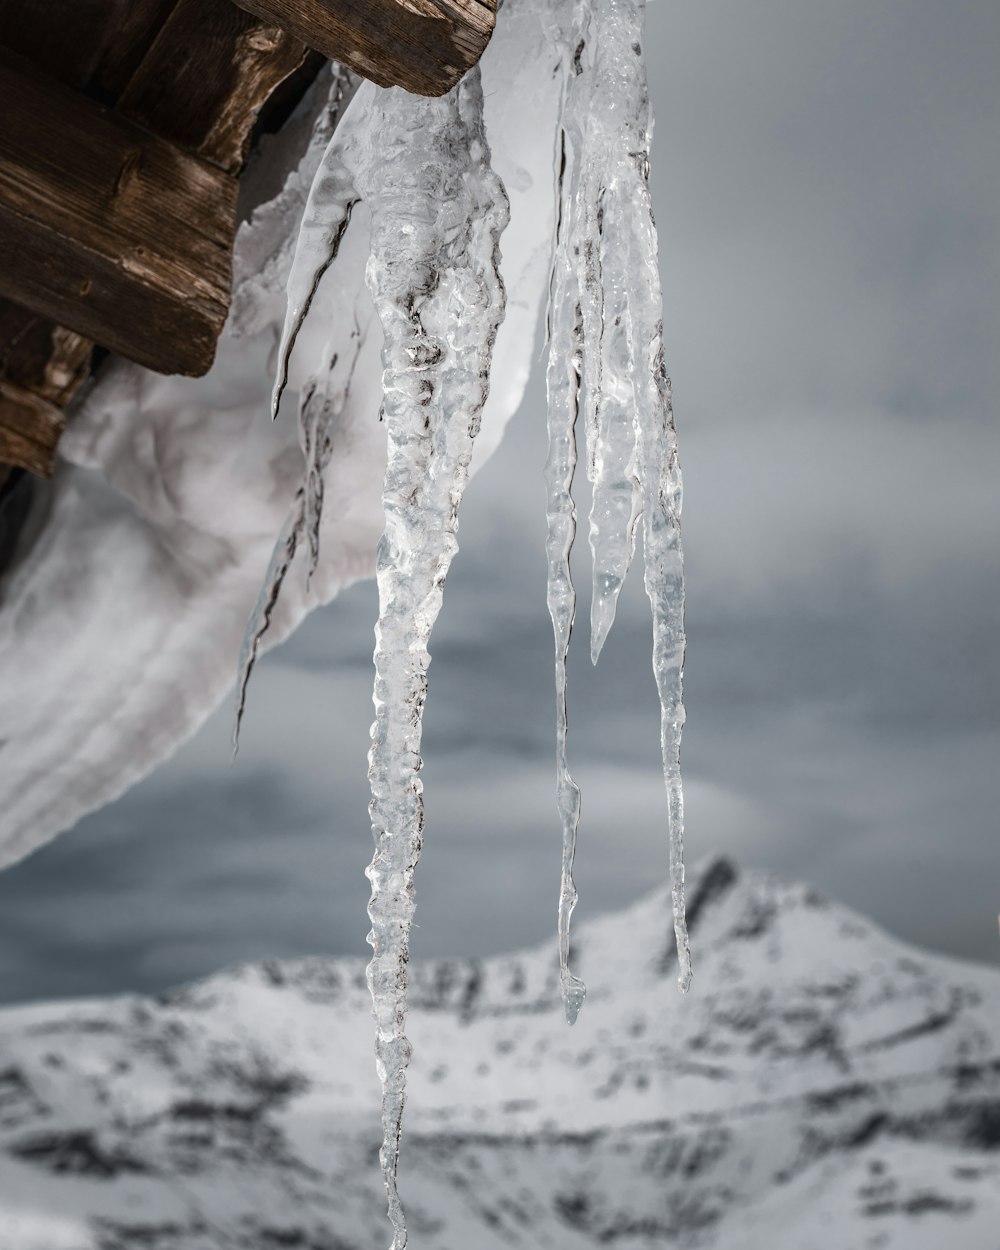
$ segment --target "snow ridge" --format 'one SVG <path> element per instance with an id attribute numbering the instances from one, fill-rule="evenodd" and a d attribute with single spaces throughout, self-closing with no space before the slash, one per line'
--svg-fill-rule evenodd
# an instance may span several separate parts
<path id="1" fill-rule="evenodd" d="M 409 1148 L 404 1190 L 412 1245 L 435 1250 L 627 1247 L 631 1250 L 855 1250 L 876 1245 L 891 1250 L 995 1250 L 1000 1206 L 1000 980 L 997 971 L 930 955 L 889 937 L 861 917 L 799 886 L 716 861 L 691 866 L 689 915 L 705 974 L 687 997 L 668 993 L 677 953 L 663 932 L 670 891 L 662 888 L 624 911 L 579 926 L 576 950 L 590 987 L 588 1009 L 570 1032 L 562 1020 L 558 961 L 550 946 L 496 958 L 412 964 L 409 1032 L 416 1043 L 408 1099 Z M 381 1236 L 377 1182 L 369 1163 L 381 1132 L 370 1099 L 370 1003 L 362 960 L 315 958 L 239 967 L 161 997 L 38 1005 L 0 1010 L 0 1250 L 230 1250 L 235 1245 L 364 1250 Z"/>

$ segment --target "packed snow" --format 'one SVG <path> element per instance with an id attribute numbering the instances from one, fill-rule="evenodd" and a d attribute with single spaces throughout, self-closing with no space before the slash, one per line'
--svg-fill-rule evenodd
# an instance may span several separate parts
<path id="1" fill-rule="evenodd" d="M 307 587 L 306 529 L 296 538 L 302 549 L 270 611 L 269 644 L 283 640 L 311 609 L 375 570 L 375 551 L 383 526 L 381 496 L 386 454 L 385 428 L 377 419 L 381 401 L 381 333 L 365 281 L 369 220 L 363 205 L 346 228 L 338 256 L 320 283 L 289 368 L 288 420 L 266 421 L 293 248 L 313 178 L 346 102 L 344 83 L 325 74 L 295 120 L 273 139 L 243 181 L 247 213 L 236 240 L 233 308 L 212 371 L 201 380 L 161 376 L 112 358 L 72 409 L 53 482 L 40 485 L 16 560 L 0 584 L 0 866 L 16 862 L 151 772 L 199 727 L 232 687 L 235 658 L 279 535 L 303 502 L 297 495 L 308 473 L 293 412 L 303 398 L 328 407 L 335 446 L 324 477 L 318 563 Z M 482 62 L 485 116 L 494 166 L 509 194 L 511 222 L 503 238 L 502 277 L 508 294 L 506 318 L 496 337 L 493 378 L 471 471 L 491 455 L 522 396 L 531 366 L 552 234 L 552 138 L 560 98 L 550 49 L 535 5 L 511 2 Z M 319 424 L 315 456 L 322 460 L 328 429 Z"/>

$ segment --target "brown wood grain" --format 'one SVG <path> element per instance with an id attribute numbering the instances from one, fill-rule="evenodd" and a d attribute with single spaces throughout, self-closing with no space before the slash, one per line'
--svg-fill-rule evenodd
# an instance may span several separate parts
<path id="1" fill-rule="evenodd" d="M 0 45 L 22 55 L 46 73 L 107 103 L 114 102 L 155 39 L 157 31 L 177 0 L 0 0 Z M 7 300 L 0 300 L 0 377 L 60 406 L 67 402 L 88 373 L 93 345 L 85 338 Z"/>
<path id="2" fill-rule="evenodd" d="M 152 46 L 159 32 L 177 4 L 178 0 L 109 0 L 121 8 L 118 18 L 104 43 L 101 55 L 86 85 L 88 93 L 105 103 L 112 104 L 116 103 Z"/>
<path id="3" fill-rule="evenodd" d="M 45 405 L 34 410 L 24 395 L 62 406 L 89 374 L 93 338 L 140 363 L 165 372 L 202 373 L 208 368 L 228 304 L 236 187 L 231 181 L 207 182 L 194 166 L 172 163 L 178 179 L 173 196 L 160 194 L 170 180 L 163 147 L 147 150 L 151 135 L 127 131 L 126 154 L 103 133 L 85 134 L 82 124 L 59 133 L 70 112 L 70 96 L 62 94 L 57 115 L 45 120 L 50 101 L 28 84 L 24 97 L 3 71 L 12 64 L 3 51 L 15 51 L 42 71 L 138 123 L 147 131 L 234 175 L 242 168 L 261 106 L 306 62 L 319 69 L 319 57 L 287 31 L 222 0 L 0 0 L 0 378 L 18 397 L 19 433 L 6 432 L 0 457 L 39 472 L 52 456 L 40 452 L 58 432 Z M 32 411 L 42 424 L 34 452 L 24 442 Z M 94 148 L 107 158 L 90 179 L 82 165 Z M 81 120 L 107 115 L 94 112 L 85 98 L 73 98 Z"/>
<path id="4" fill-rule="evenodd" d="M 106 103 L 114 103 L 140 63 L 177 0 L 0 0 L 0 45 L 22 56 L 54 77 Z"/>
<path id="5" fill-rule="evenodd" d="M 444 94 L 481 58 L 495 25 L 496 0 L 234 0 L 241 8 L 284 27 L 310 46 L 382 86 L 400 86 L 417 94 L 431 96 Z"/>
<path id="6" fill-rule="evenodd" d="M 257 113 L 272 91 L 301 64 L 307 53 L 306 45 L 281 28 L 270 26 L 226 0 L 179 0 L 118 102 L 118 112 L 234 174 L 241 168 Z"/>
<path id="7" fill-rule="evenodd" d="M 61 410 L 37 394 L 23 390 L 0 378 L 0 462 L 26 469 L 33 473 L 46 476 L 51 474 L 56 446 L 64 425 Z"/>
<path id="8" fill-rule="evenodd" d="M 237 183 L 231 176 L 45 77 L 20 59 L 0 53 L 0 229 L 0 295 L 158 371 L 199 375 L 209 368 L 229 304 Z"/>
<path id="9" fill-rule="evenodd" d="M 0 376 L 20 387 L 31 390 L 59 406 L 66 402 L 88 373 L 92 344 L 81 336 L 5 300 L 0 300 Z"/>

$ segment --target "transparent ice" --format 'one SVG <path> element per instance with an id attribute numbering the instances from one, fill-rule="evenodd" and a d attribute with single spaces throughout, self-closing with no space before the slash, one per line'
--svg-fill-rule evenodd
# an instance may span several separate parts
<path id="1" fill-rule="evenodd" d="M 305 461 L 302 481 L 275 545 L 258 596 L 243 637 L 238 666 L 233 745 L 237 749 L 249 682 L 285 579 L 304 538 L 309 547 L 308 581 L 318 566 L 325 472 L 332 455 L 336 425 L 350 398 L 351 383 L 361 344 L 357 327 L 350 338 L 351 348 L 343 360 L 328 350 L 323 351 L 323 366 L 313 371 L 299 399 L 299 433 Z M 296 241 L 295 254 L 287 289 L 287 310 L 279 352 L 280 367 L 272 398 L 272 417 L 276 416 L 287 379 L 290 353 L 323 273 L 335 256 L 357 198 L 348 184 L 348 196 L 340 210 L 333 208 L 328 162 L 324 162 L 313 182 Z M 354 132 L 350 125 L 336 129 L 357 84 L 349 72 L 334 65 L 327 104 L 317 123 L 314 140 L 327 141 L 327 155 Z M 340 342 L 343 336 L 333 326 L 330 336 Z"/>
<path id="2" fill-rule="evenodd" d="M 431 630 L 440 610 L 447 571 L 457 549 L 458 512 L 487 395 L 493 344 L 503 315 L 505 296 L 499 272 L 499 237 L 509 218 L 506 192 L 490 166 L 479 72 L 473 69 L 456 89 L 441 99 L 422 99 L 367 84 L 360 89 L 350 125 L 334 136 L 312 189 L 293 266 L 273 404 L 276 415 L 288 373 L 288 359 L 319 282 L 336 255 L 354 207 L 363 200 L 371 212 L 371 250 L 366 277 L 384 331 L 382 417 L 386 426 L 388 457 L 383 496 L 386 527 L 375 557 L 380 606 L 375 647 L 374 721 L 369 762 L 374 859 L 369 867 L 372 958 L 367 971 L 376 1025 L 376 1062 L 383 1089 L 381 1160 L 394 1236 L 391 1250 L 402 1250 L 408 1240 L 396 1182 L 409 1043 L 405 1035 L 407 968 L 414 903 L 413 877 L 422 842 L 423 812 L 420 748 Z M 316 414 L 306 425 L 307 476 L 299 507 L 303 520 L 279 545 L 275 559 L 287 568 L 300 532 L 309 537 L 314 561 L 322 499 L 322 474 L 330 453 L 332 421 L 345 394 L 343 384 L 332 393 L 310 397 L 303 408 Z"/>
<path id="3" fill-rule="evenodd" d="M 581 797 L 567 764 L 566 658 L 575 612 L 575 596 L 569 562 L 577 522 L 570 490 L 577 457 L 574 424 L 582 408 L 592 494 L 589 533 L 593 562 L 591 657 L 596 663 L 615 618 L 619 594 L 634 555 L 637 521 L 642 516 L 646 587 L 653 613 L 653 664 L 661 705 L 661 741 L 668 805 L 671 886 L 680 987 L 690 987 L 691 970 L 684 901 L 683 808 L 679 755 L 684 716 L 682 694 L 684 648 L 682 555 L 680 541 L 681 480 L 662 343 L 662 319 L 656 236 L 648 187 L 651 116 L 642 46 L 644 0 L 577 0 L 568 19 L 556 9 L 556 37 L 562 44 L 565 83 L 556 152 L 558 204 L 549 311 L 548 601 L 556 639 L 557 793 L 563 836 L 559 921 L 560 976 L 567 1017 L 573 1023 L 583 1003 L 586 988 L 569 970 L 570 920 L 576 901 L 573 868 Z"/>
<path id="4" fill-rule="evenodd" d="M 396 1182 L 409 1043 L 405 1034 L 409 934 L 414 912 L 414 874 L 424 832 L 420 749 L 431 632 L 457 545 L 458 512 L 487 395 L 493 346 L 505 310 L 499 247 L 508 216 L 507 196 L 490 163 L 478 69 L 446 97 L 428 100 L 365 84 L 325 153 L 306 207 L 292 267 L 272 408 L 277 415 L 297 335 L 359 203 L 371 214 L 371 248 L 366 280 L 383 327 L 383 407 L 388 453 L 383 499 L 386 526 L 375 557 L 380 606 L 376 629 L 374 705 L 369 771 L 374 858 L 366 873 L 371 881 L 369 982 L 376 1025 L 376 1059 L 383 1090 L 381 1160 L 396 1250 L 408 1240 Z M 577 463 L 577 417 L 583 411 L 587 470 L 594 491 L 588 531 L 593 558 L 591 654 L 595 664 L 610 630 L 642 520 L 645 584 L 653 612 L 653 665 L 660 698 L 662 753 L 667 790 L 672 897 L 680 984 L 686 990 L 692 977 L 684 911 L 683 808 L 679 756 L 683 715 L 683 574 L 679 527 L 681 483 L 663 349 L 656 239 L 647 184 L 651 120 L 641 41 L 644 0 L 543 0 L 546 30 L 565 84 L 556 138 L 556 215 L 548 309 L 547 599 L 554 630 L 557 707 L 557 789 L 563 842 L 558 929 L 560 984 L 569 1023 L 577 1019 L 587 991 L 569 967 L 570 922 L 576 899 L 573 871 L 581 795 L 568 767 L 567 658 L 577 602 L 569 564 L 578 522 L 572 490 Z M 324 478 L 356 361 L 335 359 L 299 400 L 306 475 L 272 560 L 241 658 L 240 710 L 257 647 L 298 547 L 308 542 L 310 572 L 316 568 Z"/>

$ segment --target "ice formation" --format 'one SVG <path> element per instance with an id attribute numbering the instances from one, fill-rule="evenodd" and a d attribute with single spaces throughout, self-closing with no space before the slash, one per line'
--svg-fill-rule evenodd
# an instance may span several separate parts
<path id="1" fill-rule="evenodd" d="M 358 121 L 335 136 L 323 159 L 307 206 L 289 284 L 289 301 L 272 409 L 277 414 L 292 349 L 322 275 L 335 257 L 355 206 L 363 199 L 371 213 L 371 250 L 366 281 L 383 326 L 383 406 L 388 446 L 384 492 L 385 530 L 375 556 L 380 605 L 376 636 L 375 714 L 369 763 L 372 827 L 376 848 L 368 873 L 372 888 L 369 910 L 373 955 L 367 971 L 376 1023 L 377 1066 L 383 1089 L 381 1160 L 394 1233 L 393 1250 L 402 1250 L 407 1241 L 396 1178 L 409 1042 L 405 1036 L 406 972 L 414 903 L 413 876 L 421 845 L 423 821 L 420 744 L 430 634 L 442 602 L 445 577 L 457 547 L 458 512 L 488 392 L 491 359 L 506 300 L 499 270 L 499 238 L 509 219 L 507 192 L 492 169 L 484 125 L 480 72 L 476 68 L 444 99 L 417 100 L 400 91 L 363 86 L 354 116 Z M 304 424 L 310 473 L 288 533 L 279 542 L 263 600 L 269 601 L 293 555 L 298 530 L 317 535 L 322 503 L 320 488 L 331 428 L 327 417 L 313 418 Z M 251 623 L 251 652 L 258 626 Z"/>
<path id="2" fill-rule="evenodd" d="M 400 90 L 381 98 L 366 179 L 375 194 L 369 285 L 385 329 L 385 416 L 389 449 L 385 489 L 386 530 L 376 555 L 380 613 L 376 634 L 375 718 L 370 756 L 371 812 L 376 851 L 369 869 L 372 960 L 367 971 L 376 1016 L 376 1053 L 383 1090 L 383 1166 L 395 1234 L 392 1250 L 402 1250 L 407 1238 L 395 1184 L 409 1044 L 404 1034 L 407 947 L 414 906 L 413 873 L 421 846 L 423 818 L 420 748 L 422 710 L 427 688 L 428 640 L 441 605 L 445 578 L 455 551 L 459 508 L 488 391 L 491 353 L 505 306 L 497 243 L 508 218 L 506 192 L 491 168 L 482 117 L 482 91 L 476 69 L 445 100 L 412 104 Z"/>
<path id="3" fill-rule="evenodd" d="M 427 688 L 428 644 L 457 542 L 458 513 L 488 392 L 493 349 L 505 309 L 498 242 L 508 220 L 508 195 L 490 163 L 479 69 L 441 100 L 421 100 L 366 84 L 324 155 L 305 211 L 288 284 L 287 306 L 271 412 L 277 415 L 295 343 L 359 204 L 370 213 L 369 289 L 383 328 L 383 405 L 388 451 L 383 497 L 386 528 L 375 555 L 380 604 L 375 653 L 375 719 L 369 762 L 373 837 L 369 982 L 376 1025 L 376 1057 L 383 1093 L 381 1159 L 394 1237 L 392 1250 L 403 1250 L 407 1236 L 396 1181 L 409 1042 L 405 1035 L 407 968 L 414 903 L 413 877 L 422 842 L 421 723 Z M 654 669 L 662 707 L 662 744 L 669 803 L 672 899 L 682 989 L 691 981 L 684 906 L 679 738 L 682 725 L 683 591 L 679 535 L 680 479 L 662 347 L 656 245 L 648 192 L 649 108 L 641 46 L 643 0 L 581 0 L 570 9 L 553 3 L 545 12 L 546 32 L 562 68 L 562 105 L 556 130 L 557 206 L 549 306 L 548 603 L 555 635 L 558 799 L 563 838 L 559 918 L 560 983 L 570 1024 L 581 1010 L 586 988 L 569 969 L 570 918 L 577 898 L 572 874 L 581 798 L 567 763 L 566 659 L 576 610 L 570 560 L 577 525 L 572 486 L 577 461 L 576 424 L 582 407 L 593 496 L 589 535 L 594 559 L 592 658 L 598 660 L 634 550 L 636 524 L 642 515 L 646 579 L 654 620 Z M 353 366 L 342 383 L 299 400 L 307 474 L 275 553 L 244 649 L 241 692 L 282 581 L 303 536 L 309 538 L 312 570 L 318 558 L 323 479 Z"/>
<path id="4" fill-rule="evenodd" d="M 549 334 L 548 599 L 555 637 L 557 726 L 557 790 L 563 837 L 559 919 L 560 974 L 567 1019 L 575 1021 L 587 991 L 569 969 L 570 921 L 576 901 L 573 868 L 581 796 L 569 770 L 567 756 L 566 662 L 576 600 L 569 564 L 577 520 L 571 489 L 577 459 L 576 422 L 582 408 L 586 441 L 586 464 L 593 491 L 589 530 L 593 564 L 590 653 L 595 664 L 614 621 L 618 597 L 634 556 L 636 523 L 642 515 L 646 586 L 655 623 L 653 665 L 661 703 L 662 752 L 668 799 L 671 887 L 681 989 L 689 988 L 691 972 L 684 903 L 683 806 L 679 754 L 683 715 L 683 575 L 680 537 L 681 481 L 662 344 L 661 297 L 648 181 L 651 116 L 641 42 L 644 0 L 577 0 L 567 32 L 559 31 L 566 49 L 564 94 L 557 141 L 557 223 L 550 291 Z"/>

